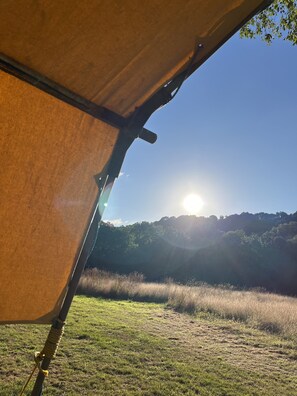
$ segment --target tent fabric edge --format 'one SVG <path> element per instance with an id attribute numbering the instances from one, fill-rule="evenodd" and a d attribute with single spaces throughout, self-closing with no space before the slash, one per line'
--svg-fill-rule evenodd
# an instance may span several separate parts
<path id="1" fill-rule="evenodd" d="M 35 71 L 30 69 L 8 57 L 4 54 L 0 53 L 0 69 L 17 77 L 57 98 L 106 123 L 120 129 L 125 128 L 139 111 L 140 109 L 144 108 L 146 113 L 150 107 L 149 103 L 155 103 L 150 114 L 147 118 L 159 107 L 167 103 L 172 99 L 171 94 L 184 81 L 191 75 L 248 21 L 255 15 L 262 11 L 272 3 L 272 0 L 263 0 L 259 6 L 255 9 L 213 48 L 197 61 L 190 66 L 186 65 L 174 75 L 171 79 L 161 86 L 137 108 L 127 118 L 105 107 L 98 105 L 91 101 L 58 84 Z M 165 96 L 166 98 L 160 101 L 160 97 Z M 200 43 L 203 47 L 203 42 Z M 159 106 L 156 105 L 159 101 Z"/>
<path id="2" fill-rule="evenodd" d="M 263 0 L 260 6 L 254 10 L 242 21 L 227 35 L 209 52 L 198 61 L 193 63 L 190 67 L 186 66 L 181 69 L 175 76 L 162 87 L 159 88 L 152 96 L 156 95 L 159 91 L 170 86 L 171 92 L 175 90 L 179 85 L 181 81 L 186 80 L 204 63 L 221 47 L 253 17 L 264 10 L 272 4 L 274 0 Z M 203 46 L 203 41 L 196 44 Z"/>
<path id="3" fill-rule="evenodd" d="M 122 116 L 102 106 L 100 106 L 82 97 L 42 75 L 11 59 L 0 52 L 0 69 L 26 82 L 74 107 L 112 126 L 120 129 L 126 125 L 126 119 Z"/>

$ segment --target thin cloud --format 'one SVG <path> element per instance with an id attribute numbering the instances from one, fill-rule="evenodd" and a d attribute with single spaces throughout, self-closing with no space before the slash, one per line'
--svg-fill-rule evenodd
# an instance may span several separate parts
<path id="1" fill-rule="evenodd" d="M 120 218 L 115 218 L 117 219 L 107 219 L 103 221 L 113 224 L 116 227 L 122 226 L 128 224 L 128 221 L 124 221 Z"/>

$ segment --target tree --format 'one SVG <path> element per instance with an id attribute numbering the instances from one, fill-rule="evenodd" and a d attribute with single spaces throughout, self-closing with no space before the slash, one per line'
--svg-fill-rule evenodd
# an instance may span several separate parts
<path id="1" fill-rule="evenodd" d="M 243 38 L 254 38 L 259 36 L 270 45 L 275 38 L 281 38 L 290 42 L 295 46 L 297 43 L 297 0 L 275 0 L 270 6 L 250 20 L 240 31 L 240 36 Z"/>

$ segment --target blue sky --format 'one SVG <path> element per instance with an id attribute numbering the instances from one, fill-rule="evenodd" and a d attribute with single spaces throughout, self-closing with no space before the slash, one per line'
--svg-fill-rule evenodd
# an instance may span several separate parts
<path id="1" fill-rule="evenodd" d="M 297 211 L 297 48 L 279 39 L 269 47 L 259 39 L 254 40 L 240 39 L 236 34 L 186 81 L 173 101 L 153 114 L 145 127 L 159 134 L 157 142 L 152 145 L 138 139 L 129 150 L 122 168 L 122 174 L 113 187 L 103 219 L 119 224 L 158 220 L 164 216 L 178 216 L 187 213 L 182 204 L 183 198 L 190 193 L 200 194 L 205 204 L 199 214 L 206 216 L 214 214 L 218 216 L 244 212 L 268 212 L 285 211 L 289 213 Z"/>

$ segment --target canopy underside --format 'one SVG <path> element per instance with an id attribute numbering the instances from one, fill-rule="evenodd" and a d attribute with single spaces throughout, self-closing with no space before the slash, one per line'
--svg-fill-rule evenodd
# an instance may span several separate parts
<path id="1" fill-rule="evenodd" d="M 94 176 L 103 172 L 106 176 L 110 170 L 111 157 L 121 153 L 116 165 L 121 164 L 124 149 L 120 138 L 124 132 L 119 130 L 128 117 L 133 121 L 134 111 L 143 108 L 150 98 L 179 73 L 186 70 L 190 62 L 195 69 L 229 38 L 242 24 L 267 2 L 262 0 L 219 0 L 215 1 L 193 0 L 124 0 L 41 0 L 1 0 L 0 5 L 0 69 L 0 86 L 1 131 L 0 140 L 0 216 L 1 220 L 0 235 L 0 323 L 49 323 L 58 315 L 98 197 L 98 188 Z M 94 114 L 66 103 L 52 90 L 55 83 L 55 89 L 70 92 L 73 100 L 88 101 L 96 110 Z M 27 80 L 21 75 L 27 67 L 34 79 Z M 203 45 L 196 57 L 189 62 L 198 44 Z M 109 121 L 109 111 L 117 122 Z M 108 116 L 102 118 L 102 108 Z M 48 79 L 46 84 L 39 84 L 44 79 Z"/>
<path id="2" fill-rule="evenodd" d="M 101 0 L 43 0 L 42 2 L 17 0 L 5 0 L 0 2 L 0 20 L 1 52 L 9 57 L 98 105 L 103 106 L 123 116 L 129 115 L 157 90 L 186 66 L 197 44 L 203 44 L 203 49 L 199 54 L 197 61 L 205 59 L 237 29 L 241 23 L 263 4 L 263 0 L 219 0 L 215 1 L 195 0 L 152 0 L 148 1 L 134 0 L 117 1 Z"/>
<path id="3" fill-rule="evenodd" d="M 9 322 L 24 322 L 47 323 L 58 314 L 76 257 L 90 220 L 91 213 L 98 194 L 98 188 L 94 176 L 100 173 L 106 166 L 110 158 L 118 136 L 118 130 L 58 100 L 18 79 L 0 71 L 1 123 L 0 145 L 1 155 L 0 179 L 1 183 L 0 208 L 1 283 L 0 292 L 0 321 Z"/>

